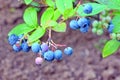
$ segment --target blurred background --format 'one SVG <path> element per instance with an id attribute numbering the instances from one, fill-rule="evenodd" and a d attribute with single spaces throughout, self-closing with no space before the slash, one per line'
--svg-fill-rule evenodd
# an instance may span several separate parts
<path id="1" fill-rule="evenodd" d="M 120 80 L 120 50 L 113 55 L 104 59 L 101 56 L 101 51 L 105 43 L 109 38 L 108 34 L 106 33 L 102 36 L 98 36 L 94 34 L 93 35 L 90 29 L 89 32 L 84 34 L 79 31 L 74 31 L 68 28 L 67 27 L 67 32 L 63 33 L 57 33 L 53 32 L 52 35 L 53 40 L 57 43 L 66 44 L 74 48 L 74 53 L 71 57 L 65 56 L 63 60 L 59 62 L 54 62 L 48 63 L 50 62 L 45 62 L 41 65 L 36 65 L 34 61 L 36 57 L 31 51 L 28 53 L 21 52 L 17 53 L 13 51 L 11 46 L 8 44 L 7 39 L 7 35 L 10 30 L 16 25 L 23 22 L 22 15 L 26 6 L 20 2 L 16 0 L 0 0 L 0 80 Z"/>

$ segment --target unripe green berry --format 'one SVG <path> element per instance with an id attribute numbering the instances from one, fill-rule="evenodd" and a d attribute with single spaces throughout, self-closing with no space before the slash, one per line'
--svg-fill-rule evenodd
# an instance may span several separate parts
<path id="1" fill-rule="evenodd" d="M 97 28 L 92 28 L 92 32 L 95 33 L 97 32 Z"/>
<path id="2" fill-rule="evenodd" d="M 108 23 L 103 23 L 103 27 L 107 29 L 108 27 Z"/>
<path id="3" fill-rule="evenodd" d="M 102 26 L 102 22 L 100 20 L 99 23 L 98 28 L 101 28 Z"/>
<path id="4" fill-rule="evenodd" d="M 110 22 L 111 21 L 111 17 L 109 16 L 107 16 L 106 19 L 107 22 Z"/>
<path id="5" fill-rule="evenodd" d="M 111 39 L 116 39 L 117 36 L 116 33 L 111 33 L 110 36 Z"/>
<path id="6" fill-rule="evenodd" d="M 103 30 L 102 29 L 98 29 L 97 31 L 97 35 L 102 35 L 103 34 Z"/>
<path id="7" fill-rule="evenodd" d="M 120 34 L 117 34 L 117 40 L 120 40 Z"/>
<path id="8" fill-rule="evenodd" d="M 93 27 L 97 27 L 99 24 L 97 20 L 96 20 L 94 21 L 93 21 L 92 25 Z"/>
<path id="9" fill-rule="evenodd" d="M 103 23 L 107 22 L 106 21 L 106 17 L 103 17 L 102 20 Z"/>
<path id="10" fill-rule="evenodd" d="M 107 14 L 105 10 L 101 12 L 102 17 L 103 16 L 107 16 L 105 15 Z"/>

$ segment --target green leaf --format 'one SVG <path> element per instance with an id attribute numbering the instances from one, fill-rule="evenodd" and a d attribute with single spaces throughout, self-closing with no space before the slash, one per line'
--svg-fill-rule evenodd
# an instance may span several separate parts
<path id="1" fill-rule="evenodd" d="M 110 56 L 111 55 L 119 48 L 120 42 L 116 40 L 111 40 L 107 42 L 103 49 L 102 55 L 104 58 Z"/>
<path id="2" fill-rule="evenodd" d="M 38 27 L 28 38 L 28 42 L 30 43 L 35 41 L 42 37 L 45 33 L 45 29 L 41 28 L 43 27 Z"/>
<path id="3" fill-rule="evenodd" d="M 43 27 L 47 24 L 45 23 L 48 23 L 49 20 L 51 20 L 54 14 L 54 9 L 52 8 L 47 8 L 44 12 L 41 17 L 41 24 Z"/>
<path id="4" fill-rule="evenodd" d="M 70 18 L 74 16 L 76 11 L 76 7 L 75 9 L 69 9 L 65 10 L 64 14 L 63 15 L 65 19 L 66 19 Z"/>
<path id="5" fill-rule="evenodd" d="M 120 20 L 120 15 L 117 15 L 113 17 L 112 22 L 114 25 L 114 27 L 113 32 L 116 33 L 120 32 L 120 22 L 119 18 Z"/>
<path id="6" fill-rule="evenodd" d="M 53 27 L 58 25 L 59 24 L 55 21 L 52 21 L 52 20 L 47 24 L 51 27 Z"/>
<path id="7" fill-rule="evenodd" d="M 31 3 L 33 0 L 24 0 L 25 4 L 27 4 L 27 5 Z"/>
<path id="8" fill-rule="evenodd" d="M 60 12 L 60 13 L 64 14 L 64 11 L 68 9 L 73 9 L 73 5 L 72 0 L 56 0 L 56 5 L 58 9 Z"/>
<path id="9" fill-rule="evenodd" d="M 46 0 L 46 4 L 49 6 L 54 8 L 55 6 L 55 4 L 53 0 Z"/>
<path id="10" fill-rule="evenodd" d="M 25 11 L 23 17 L 24 20 L 26 24 L 32 27 L 37 27 L 38 25 L 37 17 L 37 13 L 36 9 L 32 7 L 28 7 Z"/>
<path id="11" fill-rule="evenodd" d="M 52 27 L 52 31 L 53 30 L 57 32 L 66 32 L 66 23 L 62 22 L 64 23 L 60 23 L 56 26 Z"/>
<path id="12" fill-rule="evenodd" d="M 35 29 L 30 27 L 26 24 L 24 23 L 20 24 L 19 24 L 12 29 L 8 34 L 9 35 L 14 34 L 18 35 L 30 32 L 31 31 Z"/>
<path id="13" fill-rule="evenodd" d="M 84 13 L 83 10 L 84 6 L 82 6 L 87 4 L 80 5 L 77 11 L 77 13 L 81 16 L 90 16 L 95 15 L 101 12 L 107 8 L 106 6 L 101 4 L 95 3 L 86 3 L 92 5 L 93 8 L 92 13 L 88 14 Z"/>
<path id="14" fill-rule="evenodd" d="M 45 29 L 49 27 L 53 27 L 57 25 L 57 22 L 52 20 L 49 21 L 45 24 L 43 28 Z"/>
<path id="15" fill-rule="evenodd" d="M 107 5 L 108 8 L 112 9 L 116 9 L 120 10 L 120 0 L 95 0 L 98 2 L 102 4 Z"/>
<path id="16" fill-rule="evenodd" d="M 61 14 L 57 8 L 54 13 L 54 15 L 52 19 L 53 20 L 55 21 L 58 20 Z"/>

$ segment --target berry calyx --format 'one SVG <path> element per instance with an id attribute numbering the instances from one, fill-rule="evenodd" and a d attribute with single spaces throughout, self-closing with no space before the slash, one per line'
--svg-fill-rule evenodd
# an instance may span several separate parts
<path id="1" fill-rule="evenodd" d="M 90 20 L 86 18 L 80 18 L 78 21 L 78 25 L 80 26 L 80 30 L 83 34 L 84 33 L 88 32 L 90 25 Z"/>
<path id="2" fill-rule="evenodd" d="M 13 45 L 13 49 L 16 53 L 17 52 L 21 51 L 21 45 L 15 44 Z"/>

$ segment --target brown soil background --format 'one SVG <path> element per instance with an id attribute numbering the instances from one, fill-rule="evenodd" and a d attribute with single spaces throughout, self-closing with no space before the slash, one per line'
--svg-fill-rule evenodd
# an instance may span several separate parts
<path id="1" fill-rule="evenodd" d="M 49 63 L 45 62 L 40 66 L 36 65 L 34 62 L 34 60 L 36 56 L 32 52 L 26 53 L 22 52 L 16 53 L 12 50 L 12 47 L 8 44 L 7 39 L 7 34 L 15 25 L 23 22 L 22 18 L 22 14 L 25 8 L 25 5 L 22 4 L 16 0 L 0 0 L 0 80 L 120 80 L 120 51 L 119 51 L 115 54 L 107 58 L 103 59 L 102 60 L 101 54 L 101 50 L 103 46 L 105 39 L 107 39 L 108 35 L 106 34 L 103 36 L 97 36 L 91 33 L 91 31 L 85 34 L 80 33 L 80 31 L 75 31 L 71 30 L 68 28 L 66 33 L 53 33 L 53 40 L 57 43 L 64 43 L 74 48 L 74 54 L 70 57 L 66 57 L 60 62 L 55 62 Z"/>

